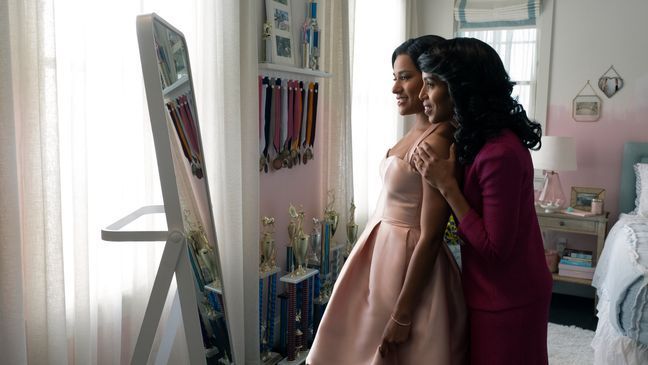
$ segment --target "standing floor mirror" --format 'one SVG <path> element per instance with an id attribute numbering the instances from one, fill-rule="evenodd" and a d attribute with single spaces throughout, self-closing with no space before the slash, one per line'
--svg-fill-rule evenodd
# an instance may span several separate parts
<path id="1" fill-rule="evenodd" d="M 137 16 L 137 31 L 142 69 L 162 191 L 164 206 L 144 207 L 103 230 L 102 237 L 110 241 L 167 241 L 164 250 L 132 358 L 131 364 L 148 363 L 154 339 L 171 282 L 175 274 L 178 293 L 170 312 L 180 312 L 184 327 L 190 364 L 233 364 L 234 360 L 222 281 L 221 262 L 211 203 L 191 69 L 184 35 L 156 14 Z M 168 231 L 142 232 L 124 231 L 124 226 L 143 215 L 163 212 L 166 217 Z M 176 333 L 163 335 L 155 363 L 166 362 Z"/>

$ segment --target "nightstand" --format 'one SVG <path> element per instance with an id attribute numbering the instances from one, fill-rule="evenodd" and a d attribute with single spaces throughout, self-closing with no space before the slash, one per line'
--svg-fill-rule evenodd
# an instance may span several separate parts
<path id="1" fill-rule="evenodd" d="M 596 236 L 595 264 L 597 263 L 604 246 L 607 229 L 607 225 L 609 212 L 597 216 L 583 217 L 562 213 L 546 213 L 541 210 L 536 210 L 540 227 L 544 231 L 548 230 Z M 553 277 L 554 281 L 560 281 L 591 286 L 592 281 L 588 279 L 575 278 L 563 276 L 553 273 Z"/>

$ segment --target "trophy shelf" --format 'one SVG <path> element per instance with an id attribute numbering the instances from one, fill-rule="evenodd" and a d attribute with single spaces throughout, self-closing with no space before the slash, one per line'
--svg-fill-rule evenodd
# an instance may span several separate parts
<path id="1" fill-rule="evenodd" d="M 319 70 L 315 70 L 287 65 L 277 64 L 273 63 L 261 62 L 258 66 L 259 72 L 261 73 L 264 71 L 273 71 L 278 72 L 289 73 L 299 75 L 303 75 L 322 78 L 329 78 L 333 76 L 331 73 Z"/>

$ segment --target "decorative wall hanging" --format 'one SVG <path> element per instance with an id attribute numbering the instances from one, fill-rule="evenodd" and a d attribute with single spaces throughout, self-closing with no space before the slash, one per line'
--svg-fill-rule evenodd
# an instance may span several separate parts
<path id="1" fill-rule="evenodd" d="M 294 65 L 294 50 L 292 36 L 292 25 L 290 0 L 266 0 L 266 5 L 267 21 L 271 26 L 270 32 L 271 34 L 272 62 L 280 64 Z M 265 28 L 264 33 L 268 30 Z"/>
<path id="2" fill-rule="evenodd" d="M 624 81 L 617 72 L 612 65 L 601 77 L 598 82 L 599 87 L 608 98 L 610 98 L 620 90 L 624 85 Z"/>
<path id="3" fill-rule="evenodd" d="M 579 92 L 573 100 L 572 105 L 572 115 L 574 120 L 580 122 L 592 122 L 597 121 L 600 117 L 602 100 L 597 96 L 595 91 L 588 80 L 584 87 Z M 586 87 L 590 87 L 591 94 L 584 92 Z"/>

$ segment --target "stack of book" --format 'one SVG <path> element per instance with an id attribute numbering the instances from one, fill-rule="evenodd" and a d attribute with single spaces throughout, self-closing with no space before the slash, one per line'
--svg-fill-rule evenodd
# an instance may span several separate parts
<path id="1" fill-rule="evenodd" d="M 592 251 L 578 250 L 566 248 L 558 266 L 559 271 L 559 275 L 569 277 L 587 279 L 592 280 L 595 269 L 592 259 Z"/>

